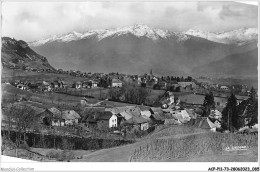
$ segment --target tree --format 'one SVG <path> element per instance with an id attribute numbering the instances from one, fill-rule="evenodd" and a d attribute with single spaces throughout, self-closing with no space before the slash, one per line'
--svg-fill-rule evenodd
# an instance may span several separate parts
<path id="1" fill-rule="evenodd" d="M 250 99 L 253 101 L 257 100 L 256 99 L 256 92 L 254 88 L 252 87 L 250 91 Z"/>
<path id="2" fill-rule="evenodd" d="M 240 116 L 239 127 L 249 126 L 250 127 L 258 123 L 258 101 L 255 94 L 254 88 L 252 88 L 250 94 L 250 98 L 241 102 L 238 106 L 238 112 Z"/>
<path id="3" fill-rule="evenodd" d="M 16 139 L 17 143 L 17 146 L 19 146 L 21 141 L 22 134 L 24 134 L 24 142 L 25 140 L 25 134 L 28 128 L 29 129 L 30 129 L 34 123 L 36 119 L 35 116 L 35 112 L 30 106 L 24 105 L 12 105 L 11 108 L 12 108 L 11 112 L 13 113 L 10 113 L 11 117 L 10 117 L 15 124 L 16 127 L 18 132 L 18 135 Z"/>
<path id="4" fill-rule="evenodd" d="M 176 86 L 175 92 L 181 92 L 181 87 L 179 85 L 177 88 Z"/>
<path id="5" fill-rule="evenodd" d="M 153 89 L 160 90 L 160 85 L 158 84 L 154 84 L 153 87 Z"/>
<path id="6" fill-rule="evenodd" d="M 227 102 L 226 106 L 223 110 L 222 115 L 222 126 L 224 129 L 228 129 L 229 131 L 233 131 L 234 127 L 235 129 L 239 129 L 239 117 L 237 109 L 237 100 L 234 94 L 232 93 L 228 99 Z"/>
<path id="7" fill-rule="evenodd" d="M 203 104 L 204 109 L 203 116 L 209 116 L 211 110 L 214 109 L 215 109 L 215 105 L 214 96 L 212 92 L 209 92 L 211 93 L 205 95 L 205 98 Z"/>
<path id="8" fill-rule="evenodd" d="M 122 93 L 122 89 L 118 88 L 110 88 L 108 93 L 110 98 L 113 100 L 114 100 L 118 101 L 122 94 L 120 93 Z"/>
<path id="9" fill-rule="evenodd" d="M 146 83 L 141 83 L 141 87 L 146 87 Z"/>

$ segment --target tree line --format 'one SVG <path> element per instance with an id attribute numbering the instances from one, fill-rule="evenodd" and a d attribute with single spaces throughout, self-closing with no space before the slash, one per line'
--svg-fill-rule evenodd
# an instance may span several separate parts
<path id="1" fill-rule="evenodd" d="M 254 88 L 251 88 L 250 95 L 249 99 L 245 100 L 238 104 L 237 99 L 233 93 L 228 97 L 226 105 L 222 112 L 221 126 L 224 130 L 228 130 L 232 132 L 237 130 L 243 127 L 247 126 L 251 127 L 258 123 L 258 100 L 256 97 L 256 93 Z M 214 94 L 211 92 L 207 94 L 206 94 L 203 105 L 203 116 L 209 116 L 212 110 L 216 109 L 215 108 Z"/>
<path id="2" fill-rule="evenodd" d="M 132 86 L 124 86 L 120 88 L 111 88 L 109 91 L 109 97 L 114 101 L 120 101 L 129 103 L 134 104 L 147 104 L 147 98 L 149 94 L 149 93 L 148 89 L 142 87 L 138 87 L 134 85 Z"/>

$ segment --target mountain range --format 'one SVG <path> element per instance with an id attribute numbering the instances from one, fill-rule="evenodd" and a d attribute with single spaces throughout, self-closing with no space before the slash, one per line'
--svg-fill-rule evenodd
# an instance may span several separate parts
<path id="1" fill-rule="evenodd" d="M 46 57 L 40 55 L 35 52 L 29 47 L 27 43 L 21 40 L 17 41 L 19 40 L 12 39 L 8 37 L 3 37 L 2 40 L 1 59 L 3 67 L 9 68 L 24 69 L 28 67 L 31 68 L 38 69 L 42 69 L 46 70 L 47 69 L 51 70 L 55 70 L 49 63 Z"/>
<path id="2" fill-rule="evenodd" d="M 73 32 L 61 35 L 55 35 L 48 38 L 28 43 L 31 48 L 38 53 L 47 57 L 49 61 L 55 68 L 72 69 L 90 72 L 115 72 L 135 74 L 141 74 L 149 71 L 153 69 L 154 73 L 159 75 L 188 74 L 195 72 L 206 72 L 209 70 L 206 66 L 218 61 L 228 59 L 228 57 L 251 51 L 257 49 L 257 42 L 258 34 L 256 28 L 242 28 L 225 32 L 213 33 L 196 30 L 189 30 L 185 32 L 174 32 L 167 30 L 154 28 L 141 24 L 136 25 L 111 29 L 93 30 L 82 33 Z M 231 59 L 236 61 L 236 58 Z"/>

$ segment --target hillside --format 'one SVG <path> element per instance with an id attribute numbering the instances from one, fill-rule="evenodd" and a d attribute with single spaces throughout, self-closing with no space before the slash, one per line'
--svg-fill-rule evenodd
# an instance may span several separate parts
<path id="1" fill-rule="evenodd" d="M 255 49 L 244 53 L 234 54 L 228 56 L 220 60 L 198 67 L 193 70 L 194 73 L 199 73 L 218 74 L 238 75 L 257 75 L 258 57 L 258 51 L 259 50 Z"/>
<path id="2" fill-rule="evenodd" d="M 12 39 L 8 37 L 3 37 L 2 40 L 2 53 L 1 58 L 3 67 L 6 68 L 24 69 L 27 67 L 37 69 L 51 70 L 55 70 L 49 63 L 46 57 L 42 56 L 38 54 L 29 47 L 27 43 L 21 40 L 18 41 L 14 39 Z"/>
<path id="3" fill-rule="evenodd" d="M 77 69 L 82 71 L 101 72 L 116 72 L 136 74 L 142 74 L 152 69 L 156 75 L 167 75 L 171 74 L 182 75 L 189 73 L 194 68 L 225 57 L 230 54 L 239 53 L 251 50 L 257 46 L 255 40 L 247 44 L 240 45 L 232 44 L 227 44 L 216 42 L 203 38 L 190 35 L 180 32 L 173 32 L 166 30 L 152 28 L 145 25 L 134 25 L 134 26 L 112 29 L 89 31 L 85 33 L 78 33 L 74 32 L 63 35 L 53 36 L 49 38 L 29 43 L 32 49 L 41 54 L 49 58 L 50 63 L 56 68 L 71 69 Z"/>
<path id="4" fill-rule="evenodd" d="M 124 162 L 135 161 L 132 157 L 140 157 L 139 161 L 151 161 L 155 162 L 159 161 L 184 162 L 197 162 L 201 161 L 214 162 L 224 162 L 222 161 L 230 162 L 234 161 L 239 162 L 248 162 L 257 161 L 257 146 L 253 146 L 249 149 L 244 151 L 240 151 L 228 152 L 221 150 L 218 154 L 208 151 L 208 153 L 200 153 L 193 156 L 185 156 L 181 158 L 169 158 L 163 159 L 163 154 L 171 152 L 170 148 L 177 146 L 185 145 L 184 141 L 188 140 L 195 143 L 189 144 L 193 146 L 189 146 L 187 144 L 186 150 L 190 149 L 196 151 L 201 149 L 201 152 L 206 151 L 205 146 L 210 151 L 209 147 L 214 148 L 214 145 L 210 145 L 209 137 L 216 137 L 216 139 L 225 138 L 223 137 L 229 138 L 230 136 L 224 134 L 218 133 L 213 133 L 207 130 L 196 128 L 189 126 L 166 126 L 160 130 L 156 130 L 152 133 L 136 142 L 137 143 L 106 149 L 98 150 L 94 152 L 85 154 L 82 159 L 74 159 L 70 161 L 75 162 Z M 239 137 L 242 143 L 246 139 L 251 138 L 252 140 L 254 136 L 246 136 L 249 138 L 241 139 L 240 137 L 244 137 L 239 135 L 235 137 Z M 159 159 L 152 159 L 147 158 L 152 155 L 151 154 L 155 156 L 158 155 Z M 173 152 L 173 154 L 184 153 L 183 150 L 178 150 L 180 151 Z M 166 146 L 168 142 L 174 142 L 174 144 Z M 158 148 L 157 146 L 161 143 L 165 144 Z M 203 138 L 205 142 L 197 141 Z M 157 151 L 160 153 L 157 154 L 151 151 Z M 257 142 L 255 141 L 251 143 L 257 144 Z M 230 142 L 235 140 L 229 139 Z M 216 145 L 220 144 L 215 142 L 215 146 Z M 211 146 L 207 147 L 207 145 L 208 144 Z"/>

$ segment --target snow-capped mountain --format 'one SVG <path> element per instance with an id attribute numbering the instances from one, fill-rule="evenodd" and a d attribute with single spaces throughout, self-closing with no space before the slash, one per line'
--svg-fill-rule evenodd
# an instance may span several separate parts
<path id="1" fill-rule="evenodd" d="M 258 29 L 256 28 L 242 28 L 238 29 L 230 31 L 213 33 L 214 32 L 207 32 L 199 30 L 193 30 L 191 29 L 186 32 L 184 32 L 185 34 L 203 38 L 212 41 L 227 44 L 231 44 L 242 45 L 253 41 L 257 41 L 258 37 Z"/>
<path id="2" fill-rule="evenodd" d="M 170 37 L 175 37 L 178 41 L 182 42 L 188 40 L 192 36 L 203 38 L 211 41 L 220 43 L 242 45 L 258 39 L 258 28 L 242 28 L 230 31 L 213 33 L 214 32 L 209 32 L 198 30 L 193 30 L 191 29 L 185 32 L 172 32 L 172 31 L 153 28 L 143 24 L 135 24 L 135 25 L 118 28 L 95 30 L 88 31 L 84 33 L 78 33 L 74 31 L 66 34 L 59 35 L 55 35 L 41 40 L 30 42 L 29 43 L 30 46 L 34 47 L 38 46 L 55 41 L 60 42 L 68 42 L 78 40 L 91 38 L 96 39 L 99 41 L 109 37 L 116 37 L 121 35 L 132 34 L 138 37 L 145 37 L 153 40 L 154 41 L 161 39 L 166 39 Z"/>
<path id="3" fill-rule="evenodd" d="M 33 50 L 47 57 L 50 62 L 55 68 L 72 69 L 94 72 L 117 72 L 137 74 L 145 73 L 151 69 L 157 74 L 168 75 L 176 71 L 189 73 L 192 69 L 223 58 L 229 55 L 246 52 L 257 48 L 257 34 L 254 29 L 239 29 L 231 32 L 215 33 L 202 32 L 196 31 L 187 33 L 181 32 L 174 32 L 167 30 L 153 28 L 142 24 L 135 24 L 137 25 L 111 29 L 93 30 L 82 33 L 73 32 L 66 34 L 53 36 L 42 40 L 33 42 L 29 44 Z"/>
<path id="4" fill-rule="evenodd" d="M 110 37 L 114 37 L 122 35 L 131 34 L 135 35 L 137 37 L 146 37 L 151 39 L 155 41 L 159 39 L 165 39 L 169 37 L 174 36 L 178 38 L 177 40 L 179 41 L 183 41 L 188 40 L 189 36 L 180 32 L 172 32 L 168 30 L 165 30 L 153 28 L 143 24 L 136 24 L 134 25 L 125 27 L 108 29 L 98 30 L 94 30 L 88 31 L 84 33 L 78 33 L 74 31 L 67 34 L 60 35 L 56 35 L 37 41 L 29 42 L 30 47 L 31 46 L 39 46 L 49 42 L 55 42 L 53 41 L 62 42 L 66 42 L 90 38 L 95 38 L 99 41 L 106 38 Z"/>

